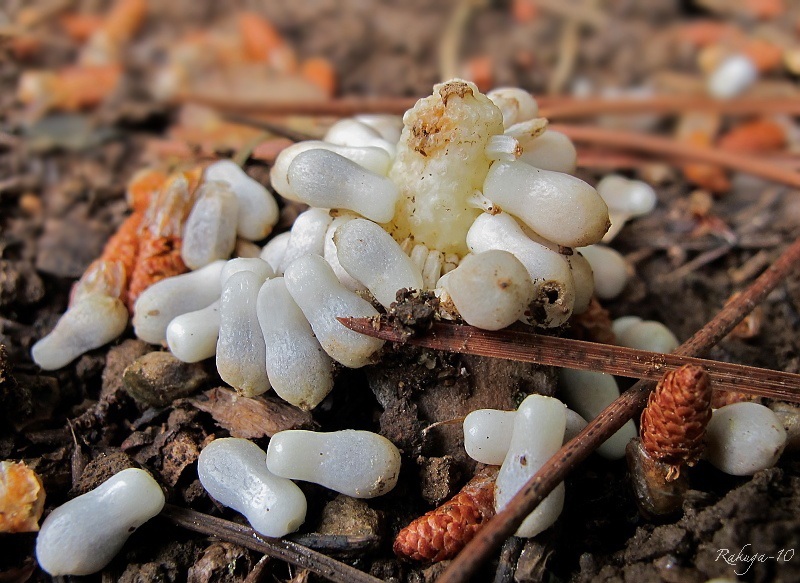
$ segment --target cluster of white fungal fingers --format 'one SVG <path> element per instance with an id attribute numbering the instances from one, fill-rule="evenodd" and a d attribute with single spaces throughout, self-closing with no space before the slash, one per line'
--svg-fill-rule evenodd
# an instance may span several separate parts
<path id="1" fill-rule="evenodd" d="M 675 350 L 680 343 L 677 338 L 663 323 L 650 320 L 644 320 L 636 316 L 625 316 L 613 320 L 612 329 L 618 345 L 636 349 L 662 353 L 669 353 Z"/>

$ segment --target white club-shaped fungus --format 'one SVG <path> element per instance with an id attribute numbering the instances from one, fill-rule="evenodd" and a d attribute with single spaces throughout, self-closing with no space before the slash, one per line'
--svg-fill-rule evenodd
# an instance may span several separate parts
<path id="1" fill-rule="evenodd" d="M 483 187 L 483 194 L 502 209 L 518 218 L 539 235 L 557 244 L 569 247 L 583 246 L 600 241 L 609 227 L 607 206 L 595 189 L 585 182 L 568 174 L 538 169 L 521 161 L 494 163 L 487 174 Z"/>
<path id="2" fill-rule="evenodd" d="M 283 273 L 290 264 L 297 258 L 307 254 L 322 255 L 324 251 L 324 242 L 328 227 L 332 221 L 329 210 L 320 208 L 311 208 L 298 215 L 290 231 L 291 235 L 281 258 L 279 273 Z"/>
<path id="3" fill-rule="evenodd" d="M 99 571 L 105 567 L 120 550 L 134 530 L 161 512 L 165 502 L 164 494 L 154 479 L 144 470 L 130 468 L 117 473 L 95 489 L 69 501 L 54 510 L 43 523 L 36 541 L 36 557 L 41 568 L 51 575 L 88 575 Z"/>
<path id="4" fill-rule="evenodd" d="M 236 245 L 236 229 L 238 217 L 238 201 L 226 182 L 206 181 L 199 188 L 198 199 L 191 211 L 184 227 L 181 256 L 187 266 L 192 269 L 197 269 L 217 260 L 228 259 Z"/>
<path id="5" fill-rule="evenodd" d="M 286 178 L 289 186 L 298 199 L 312 206 L 330 208 L 341 208 L 354 211 L 371 220 L 378 222 L 387 222 L 392 219 L 399 194 L 396 186 L 390 179 L 370 171 L 336 153 L 322 149 L 313 149 L 298 153 L 289 166 Z"/>
<path id="6" fill-rule="evenodd" d="M 595 281 L 593 269 L 590 263 L 578 250 L 574 250 L 573 254 L 565 256 L 571 268 L 575 287 L 575 299 L 573 309 L 573 314 L 581 314 L 587 309 L 595 292 Z"/>
<path id="7" fill-rule="evenodd" d="M 288 181 L 289 168 L 297 155 L 308 150 L 321 149 L 333 152 L 378 175 L 387 176 L 392 159 L 385 149 L 377 147 L 354 147 L 342 146 L 318 140 L 310 140 L 296 143 L 281 151 L 276 160 L 270 172 L 271 184 L 275 191 L 285 198 L 299 202 L 301 200 Z"/>
<path id="8" fill-rule="evenodd" d="M 233 274 L 224 284 L 220 300 L 220 326 L 216 352 L 216 365 L 221 378 L 244 396 L 254 396 L 266 392 L 270 387 L 265 360 L 266 346 L 257 316 L 257 299 L 259 291 L 265 279 L 250 271 L 242 271 Z"/>
<path id="9" fill-rule="evenodd" d="M 354 117 L 355 120 L 370 127 L 377 132 L 384 139 L 393 144 L 395 144 L 399 141 L 403 125 L 402 116 L 390 114 L 359 114 Z"/>
<path id="10" fill-rule="evenodd" d="M 534 285 L 535 292 L 534 303 L 537 309 L 524 316 L 526 321 L 547 327 L 559 326 L 565 322 L 571 315 L 575 300 L 575 284 L 568 261 L 564 256 L 546 246 L 532 240 L 525 234 L 519 224 L 509 214 L 501 212 L 495 215 L 483 214 L 475 220 L 467 235 L 467 243 L 474 254 L 496 249 L 503 250 L 511 253 L 525 266 Z M 537 313 L 540 307 L 542 314 Z"/>
<path id="11" fill-rule="evenodd" d="M 357 498 L 371 498 L 385 494 L 395 487 L 400 471 L 401 459 L 399 450 L 386 438 L 368 431 L 346 430 L 326 433 L 298 430 L 289 430 L 276 433 L 270 441 L 267 453 L 267 466 L 272 473 L 288 478 L 316 483 L 340 493 Z"/>
<path id="12" fill-rule="evenodd" d="M 118 337 L 126 329 L 128 318 L 128 310 L 119 299 L 98 293 L 85 296 L 71 306 L 61 317 L 53 330 L 47 335 L 35 343 L 32 348 L 32 357 L 35 363 L 45 370 L 55 370 L 65 366 L 87 351 L 100 347 Z"/>
<path id="13" fill-rule="evenodd" d="M 481 463 L 493 465 L 501 465 L 507 454 L 510 446 L 514 427 L 514 419 L 517 412 L 492 409 L 478 409 L 467 415 L 463 422 L 465 450 L 471 458 Z M 587 424 L 585 419 L 573 410 L 566 408 L 566 423 L 563 444 L 574 438 Z"/>
<path id="14" fill-rule="evenodd" d="M 400 288 L 421 289 L 423 285 L 422 273 L 402 250 L 399 244 L 377 224 L 364 219 L 352 219 L 339 226 L 334 234 L 334 240 L 340 265 L 353 277 L 369 289 L 375 299 L 387 309 L 396 300 L 396 293 Z"/>
<path id="15" fill-rule="evenodd" d="M 707 81 L 707 90 L 712 97 L 723 99 L 728 99 L 738 96 L 751 86 L 758 78 L 758 71 L 756 66 L 750 58 L 744 55 L 737 54 L 726 57 L 711 73 Z"/>
<path id="16" fill-rule="evenodd" d="M 244 271 L 253 272 L 263 281 L 276 275 L 269 264 L 261 258 L 255 258 L 237 258 L 227 261 L 220 272 L 220 288 L 224 287 L 229 278 L 235 274 Z"/>
<path id="17" fill-rule="evenodd" d="M 486 96 L 499 108 L 502 114 L 503 125 L 507 128 L 520 122 L 534 118 L 538 115 L 538 104 L 533 96 L 528 92 L 522 89 L 513 87 L 501 87 L 488 92 Z"/>
<path id="18" fill-rule="evenodd" d="M 255 531 L 265 536 L 280 537 L 296 530 L 304 522 L 307 508 L 306 498 L 298 486 L 288 479 L 277 476 L 268 470 L 266 463 L 266 453 L 256 445 L 248 440 L 236 438 L 221 438 L 213 441 L 202 450 L 198 459 L 198 475 L 201 483 L 208 493 L 218 502 L 243 514 Z"/>
<path id="19" fill-rule="evenodd" d="M 662 323 L 650 320 L 646 320 L 633 316 L 626 316 L 613 321 L 612 328 L 617 344 L 631 348 L 661 353 L 671 353 L 680 344 L 676 336 Z"/>
<path id="20" fill-rule="evenodd" d="M 287 289 L 308 320 L 317 338 L 325 351 L 335 360 L 351 368 L 358 368 L 371 362 L 371 356 L 384 344 L 380 340 L 356 333 L 343 326 L 336 317 L 372 317 L 378 314 L 371 304 L 346 288 L 340 283 L 329 264 L 319 255 L 306 255 L 294 261 L 287 269 L 284 276 Z"/>
<path id="21" fill-rule="evenodd" d="M 220 274 L 226 262 L 221 260 L 212 263 L 196 271 L 164 279 L 152 285 L 141 294 L 134 305 L 133 326 L 137 337 L 152 344 L 160 344 L 166 341 L 166 330 L 171 320 L 177 316 L 204 308 L 219 298 L 221 289 L 220 282 Z"/>
<path id="22" fill-rule="evenodd" d="M 205 308 L 180 315 L 171 320 L 166 330 L 166 343 L 173 355 L 181 361 L 190 363 L 199 362 L 215 355 L 220 325 L 219 302 L 218 299 Z"/>
<path id="23" fill-rule="evenodd" d="M 787 441 L 787 433 L 782 423 L 772 410 L 760 404 L 751 402 L 741 402 L 722 407 L 713 411 L 711 419 L 707 427 L 707 441 L 706 456 L 709 462 L 722 471 L 734 475 L 751 475 L 760 470 L 773 467 L 782 453 Z"/>
<path id="24" fill-rule="evenodd" d="M 291 231 L 287 231 L 276 236 L 269 241 L 262 249 L 259 257 L 268 263 L 272 268 L 276 275 L 282 275 L 280 268 L 288 246 L 291 236 Z"/>
<path id="25" fill-rule="evenodd" d="M 652 186 L 640 180 L 632 180 L 616 174 L 609 174 L 601 179 L 596 186 L 597 191 L 604 200 L 608 206 L 611 226 L 603 238 L 603 242 L 609 243 L 617 235 L 628 220 L 650 213 L 654 209 L 657 202 L 656 194 Z"/>
<path id="26" fill-rule="evenodd" d="M 620 392 L 617 383 L 613 376 L 604 373 L 563 369 L 560 372 L 560 388 L 567 404 L 579 414 L 587 420 L 593 419 L 604 409 L 620 396 Z M 629 441 L 637 436 L 635 423 L 631 419 L 600 446 L 597 451 L 600 455 L 609 459 L 621 459 L 625 454 L 625 449 Z"/>
<path id="27" fill-rule="evenodd" d="M 528 140 L 519 139 L 522 150 L 519 160 L 539 169 L 571 174 L 577 169 L 577 151 L 571 140 L 563 133 L 551 130 L 547 130 L 540 135 Z"/>
<path id="28" fill-rule="evenodd" d="M 360 217 L 356 214 L 351 212 L 344 211 L 334 218 L 329 225 L 325 237 L 323 251 L 323 257 L 330 265 L 340 282 L 348 289 L 354 292 L 364 292 L 368 289 L 360 282 L 347 272 L 340 262 L 338 256 L 338 252 L 335 240 L 335 234 L 338 227 L 350 221 Z"/>
<path id="29" fill-rule="evenodd" d="M 462 318 L 469 324 L 486 330 L 497 330 L 507 327 L 522 317 L 534 298 L 535 289 L 524 265 L 509 252 L 500 250 L 491 250 L 480 253 L 471 254 L 464 258 L 456 269 L 448 273 L 442 285 L 449 295 Z"/>
<path id="30" fill-rule="evenodd" d="M 562 402 L 556 399 L 540 395 L 530 395 L 521 404 L 516 413 L 514 420 L 514 427 L 508 452 L 498 473 L 495 489 L 495 508 L 499 511 L 503 509 L 513 497 L 523 486 L 562 445 L 566 424 L 566 408 Z M 564 502 L 564 486 L 563 481 L 530 513 L 516 532 L 516 536 L 532 537 L 550 527 L 560 515 Z"/>
<path id="31" fill-rule="evenodd" d="M 205 181 L 223 181 L 228 183 L 238 199 L 238 209 L 237 232 L 240 237 L 253 241 L 264 239 L 271 232 L 279 217 L 279 210 L 276 201 L 263 185 L 250 177 L 235 163 L 229 160 L 220 160 L 209 165 L 204 174 Z"/>
<path id="32" fill-rule="evenodd" d="M 602 299 L 612 299 L 618 296 L 624 289 L 628 282 L 628 266 L 623 256 L 613 248 L 602 245 L 592 245 L 577 249 L 590 265 L 593 275 L 595 294 Z"/>
<path id="33" fill-rule="evenodd" d="M 328 130 L 323 138 L 325 142 L 342 146 L 353 147 L 375 147 L 383 149 L 389 156 L 393 158 L 396 152 L 396 142 L 391 142 L 384 138 L 381 132 L 370 124 L 364 122 L 356 119 L 342 119 L 333 124 Z"/>
<path id="34" fill-rule="evenodd" d="M 310 410 L 320 403 L 333 388 L 333 364 L 331 359 L 323 350 L 305 317 L 288 292 L 283 278 L 275 278 L 264 283 L 258 294 L 257 303 L 258 318 L 266 346 L 266 362 L 268 378 L 276 394 L 286 401 L 305 410 Z"/>

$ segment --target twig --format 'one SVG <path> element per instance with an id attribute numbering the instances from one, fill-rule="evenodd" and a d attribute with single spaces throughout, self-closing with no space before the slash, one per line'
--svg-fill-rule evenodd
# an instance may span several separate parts
<path id="1" fill-rule="evenodd" d="M 731 391 L 745 392 L 766 397 L 800 402 L 800 374 L 789 373 L 675 354 L 662 354 L 629 348 L 510 330 L 488 331 L 465 325 L 434 323 L 427 334 L 411 336 L 390 326 L 378 326 L 372 318 L 337 318 L 347 327 L 361 333 L 393 342 L 402 342 L 439 350 L 584 370 L 603 372 L 616 375 L 658 381 L 666 371 L 677 369 L 686 364 L 696 364 L 706 369 L 716 388 Z"/>
<path id="2" fill-rule="evenodd" d="M 681 279 L 698 269 L 724 256 L 730 252 L 733 247 L 731 244 L 723 244 L 718 247 L 710 249 L 672 271 L 657 278 L 658 282 L 675 281 Z"/>
<path id="3" fill-rule="evenodd" d="M 585 459 L 601 444 L 637 413 L 645 403 L 655 383 L 643 380 L 637 382 L 588 424 L 586 428 L 557 452 L 523 487 L 512 499 L 507 506 L 486 524 L 459 554 L 439 579 L 438 583 L 462 583 L 468 581 L 476 570 L 508 537 L 512 535 L 527 516 L 568 474 L 575 466 Z M 800 262 L 800 239 L 798 239 L 749 287 L 739 296 L 726 305 L 715 317 L 675 351 L 680 355 L 703 355 L 723 338 L 774 289 L 791 273 L 796 273 Z"/>
<path id="4" fill-rule="evenodd" d="M 330 100 L 282 102 L 248 101 L 226 100 L 187 92 L 179 95 L 174 99 L 176 104 L 194 103 L 212 108 L 218 111 L 235 113 L 245 115 L 295 115 L 347 117 L 362 113 L 392 113 L 401 114 L 413 106 L 417 99 L 404 97 L 348 98 Z"/>
<path id="5" fill-rule="evenodd" d="M 558 53 L 558 59 L 553 70 L 548 84 L 547 93 L 551 95 L 560 93 L 570 78 L 574 69 L 578 56 L 580 45 L 580 23 L 571 16 L 562 25 L 562 30 Z M 580 13 L 580 10 L 575 10 L 575 14 Z"/>
<path id="6" fill-rule="evenodd" d="M 800 173 L 785 168 L 769 162 L 751 157 L 704 147 L 695 146 L 672 139 L 632 132 L 592 127 L 552 124 L 548 128 L 563 133 L 576 142 L 616 147 L 647 152 L 681 159 L 685 161 L 705 162 L 758 176 L 795 187 L 800 187 Z"/>
<path id="7" fill-rule="evenodd" d="M 261 536 L 250 528 L 228 521 L 191 510 L 167 504 L 161 514 L 176 525 L 230 542 L 307 569 L 337 583 L 382 583 L 379 579 L 334 559 L 290 541 Z"/>
<path id="8" fill-rule="evenodd" d="M 281 124 L 262 119 L 258 119 L 236 114 L 228 114 L 223 116 L 224 121 L 245 125 L 263 130 L 270 133 L 296 142 L 319 139 L 319 137 L 315 136 L 288 128 Z"/>
<path id="9" fill-rule="evenodd" d="M 459 0 L 449 18 L 441 37 L 438 49 L 438 61 L 440 77 L 444 81 L 456 77 L 460 77 L 459 70 L 459 55 L 465 30 L 475 8 L 484 4 L 486 0 Z"/>

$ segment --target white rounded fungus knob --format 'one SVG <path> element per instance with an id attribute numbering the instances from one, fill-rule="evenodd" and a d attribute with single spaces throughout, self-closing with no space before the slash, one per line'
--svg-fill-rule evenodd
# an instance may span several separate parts
<path id="1" fill-rule="evenodd" d="M 346 288 L 340 283 L 329 264 L 319 255 L 305 255 L 294 261 L 287 269 L 284 276 L 286 288 L 305 315 L 322 347 L 333 359 L 350 368 L 358 368 L 370 363 L 372 354 L 382 347 L 383 341 L 357 333 L 343 326 L 336 317 L 374 317 L 378 312 L 371 304 Z"/>
<path id="2" fill-rule="evenodd" d="M 613 376 L 592 371 L 582 371 L 567 369 L 560 369 L 560 388 L 568 405 L 584 418 L 589 420 L 593 419 L 604 409 L 620 396 L 620 392 L 617 383 Z M 637 436 L 634 420 L 630 420 L 615 433 L 598 448 L 598 453 L 608 459 L 621 459 L 625 454 L 625 449 L 629 441 Z"/>
<path id="3" fill-rule="evenodd" d="M 675 335 L 662 323 L 649 320 L 645 321 L 635 317 L 625 317 L 615 320 L 612 324 L 612 331 L 615 335 L 617 344 L 631 348 L 661 353 L 670 353 L 678 347 L 680 343 Z"/>
<path id="4" fill-rule="evenodd" d="M 508 162 L 495 162 L 490 169 L 483 185 L 483 194 L 502 209 L 518 218 L 539 235 L 559 245 L 570 247 L 584 246 L 601 240 L 609 227 L 608 208 L 595 189 L 585 182 L 571 175 L 539 169 L 520 161 Z"/>
<path id="5" fill-rule="evenodd" d="M 292 226 L 287 244 L 280 262 L 279 272 L 285 272 L 286 268 L 297 258 L 305 254 L 323 255 L 325 236 L 332 219 L 329 210 L 320 208 L 310 208 L 297 216 Z"/>
<path id="6" fill-rule="evenodd" d="M 208 166 L 205 171 L 204 178 L 210 181 L 223 181 L 228 183 L 238 199 L 237 233 L 242 238 L 253 241 L 264 239 L 272 230 L 279 218 L 279 210 L 275 199 L 264 186 L 249 176 L 235 163 L 229 160 L 220 160 Z"/>
<path id="7" fill-rule="evenodd" d="M 267 469 L 266 453 L 251 441 L 238 438 L 223 438 L 214 440 L 201 451 L 198 460 L 198 476 L 205 490 L 218 502 L 243 514 L 255 531 L 265 536 L 281 537 L 298 529 L 305 519 L 307 504 L 305 496 L 298 486 L 290 480 L 275 475 Z"/>
<path id="8" fill-rule="evenodd" d="M 392 219 L 399 194 L 398 189 L 390 179 L 365 169 L 359 165 L 336 153 L 321 149 L 314 149 L 299 153 L 289 165 L 287 176 L 289 186 L 301 201 L 312 206 L 330 208 L 341 208 L 354 211 L 371 220 L 378 222 L 387 222 Z"/>
<path id="9" fill-rule="evenodd" d="M 95 489 L 69 501 L 54 510 L 43 523 L 36 541 L 36 556 L 40 567 L 52 576 L 69 575 L 87 575 L 100 571 L 113 559 L 136 528 L 160 513 L 166 501 L 160 486 L 145 470 L 130 468 L 117 473 Z"/>
<path id="10" fill-rule="evenodd" d="M 525 266 L 509 252 L 500 250 L 490 250 L 485 252 L 468 255 L 453 271 L 449 272 L 443 286 L 448 293 L 462 318 L 469 324 L 487 330 L 497 330 L 507 327 L 522 317 L 534 299 L 535 289 Z"/>
<path id="11" fill-rule="evenodd" d="M 384 139 L 390 143 L 395 144 L 399 141 L 403 125 L 403 121 L 402 116 L 391 114 L 361 114 L 354 116 L 355 120 L 368 126 L 377 132 Z"/>
<path id="12" fill-rule="evenodd" d="M 557 399 L 540 395 L 530 395 L 522 402 L 515 415 L 514 426 L 509 449 L 498 474 L 495 489 L 495 509 L 501 511 L 524 485 L 562 445 L 566 423 L 566 408 L 562 402 Z M 557 519 L 563 509 L 564 499 L 564 486 L 563 481 L 529 514 L 515 534 L 522 537 L 532 537 L 550 527 Z"/>
<path id="13" fill-rule="evenodd" d="M 520 88 L 508 87 L 493 89 L 487 93 L 487 97 L 500 109 L 503 117 L 503 126 L 507 128 L 517 123 L 531 119 L 538 115 L 538 104 L 533 96 L 528 92 Z"/>
<path id="14" fill-rule="evenodd" d="M 184 362 L 190 363 L 199 362 L 215 355 L 220 326 L 219 301 L 217 300 L 205 308 L 177 316 L 169 323 L 166 333 L 166 341 L 169 349 L 175 357 Z"/>
<path id="15" fill-rule="evenodd" d="M 400 471 L 401 459 L 399 450 L 386 438 L 368 431 L 346 430 L 324 433 L 300 430 L 287 430 L 276 433 L 270 440 L 267 455 L 267 466 L 271 472 L 282 477 L 316 483 L 335 491 L 356 498 L 371 498 L 385 494 L 395 487 Z"/>
<path id="16" fill-rule="evenodd" d="M 323 257 L 330 265 L 340 282 L 349 290 L 355 292 L 366 292 L 367 288 L 360 282 L 347 272 L 341 264 L 338 257 L 338 252 L 335 239 L 335 234 L 338 227 L 349 221 L 356 219 L 359 215 L 345 211 L 333 219 L 329 225 L 325 237 L 323 251 Z"/>
<path id="17" fill-rule="evenodd" d="M 707 81 L 707 90 L 712 97 L 723 99 L 729 99 L 740 95 L 758 79 L 758 69 L 749 57 L 738 54 L 727 57 L 712 71 Z"/>
<path id="18" fill-rule="evenodd" d="M 334 237 L 339 263 L 354 278 L 367 287 L 378 302 L 388 309 L 395 300 L 397 291 L 403 288 L 420 290 L 423 286 L 422 273 L 391 236 L 374 222 L 363 219 L 354 219 L 346 222 L 337 228 Z"/>
<path id="19" fill-rule="evenodd" d="M 166 330 L 170 322 L 177 316 L 204 308 L 219 298 L 221 289 L 219 280 L 225 261 L 219 260 L 195 271 L 164 279 L 147 288 L 135 302 L 133 320 L 134 332 L 138 338 L 152 344 L 160 344 L 166 341 Z"/>
<path id="20" fill-rule="evenodd" d="M 216 260 L 228 259 L 236 246 L 236 232 L 238 212 L 238 200 L 229 187 L 228 183 L 215 181 L 207 181 L 200 186 L 197 201 L 191 211 L 184 227 L 181 256 L 187 266 L 193 270 L 204 266 Z"/>
<path id="21" fill-rule="evenodd" d="M 741 402 L 722 407 L 713 411 L 711 419 L 707 427 L 707 440 L 706 457 L 710 463 L 725 473 L 742 476 L 752 474 L 775 465 L 786 445 L 787 433 L 780 420 L 770 408 L 753 402 Z"/>
<path id="22" fill-rule="evenodd" d="M 286 401 L 304 410 L 310 410 L 317 406 L 333 388 L 333 364 L 331 358 L 325 353 L 302 312 L 288 292 L 283 278 L 275 278 L 264 283 L 257 296 L 257 312 L 266 347 L 266 364 L 269 381 L 276 394 Z"/>
<path id="23" fill-rule="evenodd" d="M 259 257 L 268 263 L 272 268 L 276 275 L 282 275 L 280 268 L 288 246 L 289 241 L 291 237 L 291 231 L 287 231 L 272 238 L 262 249 Z"/>
<path id="24" fill-rule="evenodd" d="M 467 234 L 466 242 L 473 254 L 495 249 L 503 250 L 512 253 L 525 267 L 534 285 L 534 306 L 530 313 L 526 312 L 524 321 L 547 327 L 559 326 L 565 322 L 571 315 L 575 300 L 575 285 L 569 263 L 564 256 L 544 245 L 531 239 L 525 234 L 520 226 L 509 214 L 502 212 L 494 215 L 482 214 L 476 219 Z"/>
<path id="25" fill-rule="evenodd" d="M 580 253 L 589 263 L 593 274 L 594 292 L 600 299 L 613 299 L 623 292 L 628 282 L 628 266 L 623 256 L 613 248 L 602 245 L 591 245 L 577 249 Z"/>
<path id="26" fill-rule="evenodd" d="M 580 314 L 586 311 L 595 293 L 595 280 L 593 270 L 590 263 L 578 250 L 574 250 L 573 254 L 565 256 L 571 268 L 575 287 L 575 300 L 573 310 L 573 314 Z"/>
<path id="27" fill-rule="evenodd" d="M 224 285 L 219 303 L 220 325 L 216 351 L 216 364 L 219 375 L 227 383 L 243 395 L 250 397 L 266 392 L 270 387 L 265 360 L 266 345 L 257 317 L 257 296 L 265 279 L 250 271 L 242 271 L 232 275 Z"/>
<path id="28" fill-rule="evenodd" d="M 220 287 L 222 288 L 227 282 L 230 277 L 237 273 L 245 271 L 251 272 L 257 275 L 262 282 L 276 275 L 270 265 L 263 259 L 257 257 L 255 258 L 237 258 L 227 261 L 224 265 L 220 273 Z"/>
<path id="29" fill-rule="evenodd" d="M 31 352 L 34 362 L 44 370 L 55 370 L 65 366 L 81 355 L 95 348 L 102 346 L 118 337 L 125 330 L 128 320 L 128 310 L 119 299 L 96 293 L 85 296 L 70 307 L 61 317 L 53 330 L 33 345 Z"/>
<path id="30" fill-rule="evenodd" d="M 600 180 L 596 187 L 598 194 L 604 199 L 610 211 L 617 211 L 625 214 L 629 217 L 635 217 L 648 214 L 655 208 L 657 201 L 657 196 L 652 186 L 640 180 L 632 180 L 616 174 L 609 174 Z"/>
<path id="31" fill-rule="evenodd" d="M 522 150 L 519 160 L 540 169 L 570 174 L 574 173 L 577 167 L 577 150 L 569 137 L 562 133 L 547 129 L 544 133 L 530 140 L 519 139 Z"/>
<path id="32" fill-rule="evenodd" d="M 342 119 L 333 124 L 326 133 L 323 139 L 325 142 L 342 146 L 355 147 L 375 147 L 383 149 L 393 158 L 396 152 L 396 140 L 390 141 L 384 138 L 380 131 L 371 125 L 357 119 Z"/>
<path id="33" fill-rule="evenodd" d="M 270 178 L 272 186 L 277 193 L 287 199 L 299 202 L 302 201 L 289 183 L 288 178 L 289 167 L 298 154 L 309 150 L 320 149 L 331 151 L 355 163 L 369 171 L 382 176 L 387 176 L 392 159 L 385 149 L 377 147 L 348 147 L 317 140 L 310 140 L 296 143 L 282 150 L 276 159 L 270 173 Z"/>

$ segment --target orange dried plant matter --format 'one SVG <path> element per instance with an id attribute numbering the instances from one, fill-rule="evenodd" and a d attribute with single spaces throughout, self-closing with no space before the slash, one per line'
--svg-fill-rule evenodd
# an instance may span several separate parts
<path id="1" fill-rule="evenodd" d="M 418 518 L 400 531 L 395 540 L 393 548 L 396 555 L 413 560 L 436 562 L 453 557 L 470 541 L 483 524 L 495 514 L 494 505 L 494 485 L 498 470 L 497 467 L 490 466 L 481 471 L 466 484 L 459 493 L 441 506 Z"/>
<path id="2" fill-rule="evenodd" d="M 41 517 L 44 508 L 45 492 L 41 481 L 37 474 L 22 462 L 2 461 L 0 465 L 0 533 L 35 532 L 39 530 L 38 522 Z"/>
<path id="3" fill-rule="evenodd" d="M 700 457 L 703 450 L 706 427 L 711 416 L 711 388 L 709 376 L 701 367 L 694 365 L 686 365 L 676 370 L 666 373 L 653 392 L 649 395 L 648 403 L 642 413 L 640 434 L 643 447 L 651 457 L 672 466 L 672 470 L 667 477 L 667 481 L 679 477 L 681 465 L 693 466 Z"/>

